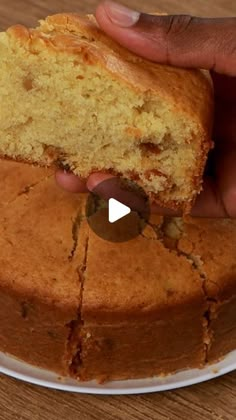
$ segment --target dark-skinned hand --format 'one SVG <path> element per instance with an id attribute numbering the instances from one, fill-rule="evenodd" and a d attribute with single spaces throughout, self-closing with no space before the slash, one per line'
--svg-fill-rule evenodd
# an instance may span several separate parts
<path id="1" fill-rule="evenodd" d="M 209 167 L 204 180 L 204 187 L 202 192 L 198 197 L 192 211 L 193 216 L 208 217 L 236 217 L 236 18 L 201 18 L 183 15 L 165 15 L 159 16 L 140 13 L 129 9 L 116 3 L 106 1 L 97 6 L 96 17 L 101 29 L 120 44 L 140 56 L 156 62 L 176 66 L 208 69 L 211 73 L 214 85 L 216 103 L 213 136 L 215 147 L 209 163 Z M 88 190 L 92 191 L 101 181 L 109 177 L 109 175 L 94 173 L 85 181 L 71 174 L 60 171 L 56 175 L 57 182 L 64 188 L 72 192 L 82 192 Z M 168 213 L 168 210 L 153 206 L 152 211 Z"/>

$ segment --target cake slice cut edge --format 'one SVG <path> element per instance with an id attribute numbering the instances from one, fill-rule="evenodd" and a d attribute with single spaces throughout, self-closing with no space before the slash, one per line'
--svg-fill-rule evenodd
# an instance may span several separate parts
<path id="1" fill-rule="evenodd" d="M 32 30 L 18 24 L 0 35 L 0 95 L 3 105 L 0 115 L 0 154 L 15 159 L 49 165 L 53 163 L 65 165 L 76 174 L 86 178 L 93 172 L 107 172 L 135 180 L 144 188 L 152 200 L 163 206 L 188 212 L 201 188 L 203 172 L 209 150 L 212 146 L 211 137 L 213 106 L 213 88 L 208 74 L 200 70 L 182 69 L 156 64 L 136 56 L 109 39 L 98 27 L 94 18 L 70 14 L 54 15 L 41 22 L 38 28 Z"/>

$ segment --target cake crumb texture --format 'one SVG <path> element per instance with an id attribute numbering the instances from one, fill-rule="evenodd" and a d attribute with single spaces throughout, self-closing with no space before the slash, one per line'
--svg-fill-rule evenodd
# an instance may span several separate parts
<path id="1" fill-rule="evenodd" d="M 13 26 L 5 33 L 0 33 L 0 95 L 3 105 L 0 117 L 0 153 L 5 156 L 46 165 L 52 163 L 68 165 L 71 170 L 83 177 L 87 177 L 92 171 L 106 171 L 136 179 L 153 200 L 172 208 L 179 208 L 187 212 L 201 188 L 201 180 L 208 152 L 211 146 L 211 132 L 213 108 L 213 95 L 211 82 L 207 73 L 199 70 L 180 69 L 153 63 L 136 56 L 118 45 L 107 37 L 98 27 L 94 18 L 70 14 L 50 16 L 42 22 L 37 29 L 29 29 L 20 25 Z"/>

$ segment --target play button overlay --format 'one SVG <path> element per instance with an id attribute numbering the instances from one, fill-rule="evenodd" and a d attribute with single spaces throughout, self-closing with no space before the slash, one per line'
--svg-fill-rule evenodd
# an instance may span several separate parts
<path id="1" fill-rule="evenodd" d="M 105 240 L 113 242 L 124 242 L 133 239 L 141 234 L 149 219 L 150 211 L 149 200 L 143 189 L 137 183 L 123 178 L 113 177 L 103 181 L 97 185 L 89 195 L 87 200 L 86 213 L 88 224 L 95 234 Z"/>
<path id="2" fill-rule="evenodd" d="M 113 198 L 111 198 L 110 200 L 109 198 L 108 212 L 109 216 L 108 219 L 110 223 L 112 223 L 116 222 L 127 215 L 130 214 L 131 210 L 130 207 L 127 206 L 123 204 L 117 200 Z"/>

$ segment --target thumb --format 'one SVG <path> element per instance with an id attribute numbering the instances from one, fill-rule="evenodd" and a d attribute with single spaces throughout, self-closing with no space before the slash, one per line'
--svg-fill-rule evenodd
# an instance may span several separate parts
<path id="1" fill-rule="evenodd" d="M 201 18 L 184 15 L 153 15 L 143 14 L 107 0 L 98 6 L 96 16 L 99 25 L 106 33 L 119 43 L 138 55 L 156 62 L 177 66 L 203 68 L 226 74 L 230 76 L 236 76 L 236 18 Z"/>

